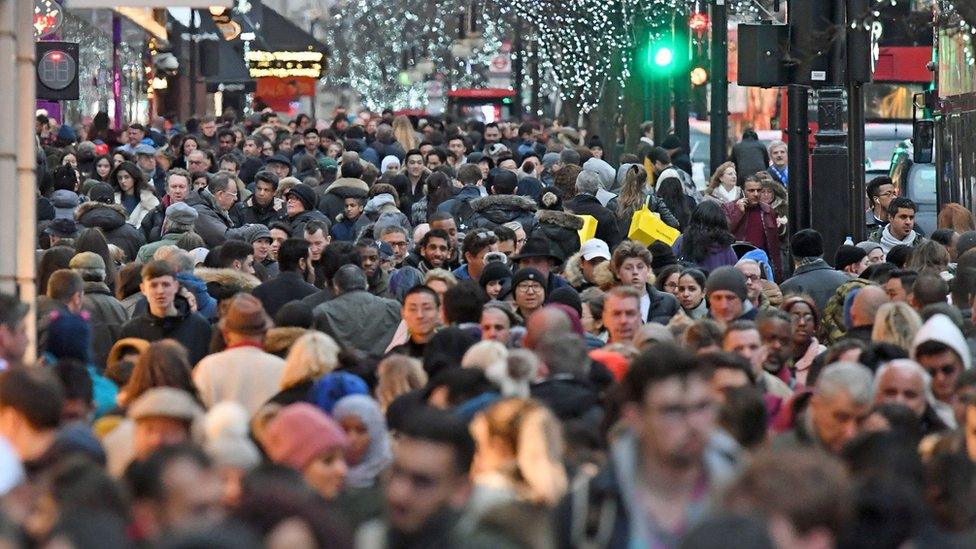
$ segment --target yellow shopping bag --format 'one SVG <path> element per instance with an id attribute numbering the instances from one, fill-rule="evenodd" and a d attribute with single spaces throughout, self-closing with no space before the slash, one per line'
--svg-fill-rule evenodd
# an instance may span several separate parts
<path id="1" fill-rule="evenodd" d="M 576 215 L 583 221 L 583 225 L 578 232 L 581 245 L 587 241 L 595 237 L 597 226 L 597 219 L 590 215 Z"/>
<path id="2" fill-rule="evenodd" d="M 649 210 L 645 204 L 642 208 L 634 213 L 628 234 L 628 238 L 642 243 L 646 245 L 650 245 L 656 241 L 660 241 L 671 246 L 680 235 L 679 231 L 663 222 L 658 214 Z"/>

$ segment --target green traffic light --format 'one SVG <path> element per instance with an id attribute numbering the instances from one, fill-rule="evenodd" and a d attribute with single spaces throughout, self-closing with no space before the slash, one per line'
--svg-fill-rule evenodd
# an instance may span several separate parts
<path id="1" fill-rule="evenodd" d="M 674 59 L 673 51 L 668 47 L 661 47 L 654 53 L 654 63 L 659 67 L 667 67 L 671 65 Z"/>

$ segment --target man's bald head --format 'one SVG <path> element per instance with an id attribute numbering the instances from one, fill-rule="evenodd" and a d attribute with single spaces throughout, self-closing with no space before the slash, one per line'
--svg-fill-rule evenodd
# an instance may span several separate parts
<path id="1" fill-rule="evenodd" d="M 526 333 L 524 337 L 522 347 L 528 349 L 534 349 L 536 343 L 546 336 L 566 334 L 572 332 L 572 325 L 566 313 L 555 307 L 543 307 L 531 315 L 526 324 Z"/>
<path id="2" fill-rule="evenodd" d="M 887 294 L 881 287 L 870 285 L 862 288 L 856 295 L 852 304 L 851 313 L 852 328 L 873 325 L 875 317 L 879 308 L 890 301 Z"/>

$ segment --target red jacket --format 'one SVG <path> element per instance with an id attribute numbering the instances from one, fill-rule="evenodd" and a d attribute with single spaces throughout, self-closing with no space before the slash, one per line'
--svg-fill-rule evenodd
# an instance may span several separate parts
<path id="1" fill-rule="evenodd" d="M 766 251 L 773 266 L 775 274 L 777 280 L 781 280 L 781 256 L 778 225 L 775 213 L 768 204 L 760 203 L 760 210 L 767 247 Z M 747 216 L 739 208 L 736 202 L 730 202 L 722 205 L 729 222 L 729 229 L 737 240 L 744 241 L 746 233 L 746 222 Z"/>

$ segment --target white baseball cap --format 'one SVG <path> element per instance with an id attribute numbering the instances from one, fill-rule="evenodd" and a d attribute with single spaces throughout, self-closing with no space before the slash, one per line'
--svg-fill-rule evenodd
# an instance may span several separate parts
<path id="1" fill-rule="evenodd" d="M 607 243 L 600 239 L 593 238 L 587 241 L 581 246 L 581 254 L 584 260 L 589 261 L 597 257 L 601 257 L 607 260 L 611 260 L 611 255 Z"/>

